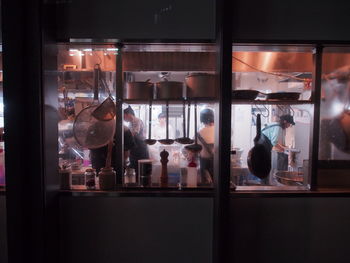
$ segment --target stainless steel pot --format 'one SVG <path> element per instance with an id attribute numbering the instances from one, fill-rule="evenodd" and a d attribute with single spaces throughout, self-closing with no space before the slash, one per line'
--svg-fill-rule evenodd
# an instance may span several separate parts
<path id="1" fill-rule="evenodd" d="M 146 81 L 141 81 L 127 82 L 125 86 L 124 93 L 124 99 L 125 99 L 148 100 L 153 99 L 153 91 L 154 83 L 153 83 L 148 80 Z"/>
<path id="2" fill-rule="evenodd" d="M 192 73 L 185 78 L 187 89 L 187 98 L 217 98 L 217 94 L 216 75 L 207 73 Z"/>
<path id="3" fill-rule="evenodd" d="M 156 85 L 156 98 L 159 99 L 179 99 L 183 98 L 183 82 L 174 81 L 170 81 L 164 80 L 166 81 L 157 82 Z"/>

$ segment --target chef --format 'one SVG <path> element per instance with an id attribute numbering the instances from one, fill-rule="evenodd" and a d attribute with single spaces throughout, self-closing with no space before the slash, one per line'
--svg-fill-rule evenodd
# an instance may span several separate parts
<path id="1" fill-rule="evenodd" d="M 149 158 L 149 154 L 147 146 L 145 142 L 144 143 L 145 137 L 145 133 L 144 124 L 141 119 L 140 119 L 136 117 L 133 109 L 129 106 L 127 107 L 129 108 L 124 109 L 124 120 L 129 123 L 129 128 L 133 136 L 135 144 L 135 146 L 130 149 L 130 167 L 135 169 L 136 174 L 138 174 L 138 160 L 144 159 L 148 159 Z"/>
<path id="2" fill-rule="evenodd" d="M 290 127 L 295 124 L 293 117 L 289 114 L 280 116 L 279 122 L 275 122 L 271 123 L 266 127 L 262 129 L 262 133 L 268 138 L 272 146 L 272 171 L 277 170 L 288 170 L 288 155 L 284 152 L 289 148 L 285 144 L 286 129 Z"/>

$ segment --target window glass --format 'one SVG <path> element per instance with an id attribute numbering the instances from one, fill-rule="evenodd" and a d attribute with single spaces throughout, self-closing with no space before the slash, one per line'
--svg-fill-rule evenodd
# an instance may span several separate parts
<path id="1" fill-rule="evenodd" d="M 319 156 L 319 160 L 350 160 L 350 94 L 349 83 L 350 48 L 330 47 L 324 49 L 322 71 L 322 79 L 320 125 L 320 133 Z"/>
<path id="2" fill-rule="evenodd" d="M 231 183 L 237 190 L 266 189 L 304 189 L 308 187 L 309 181 L 309 162 L 313 114 L 312 87 L 313 56 L 311 47 L 289 46 L 233 46 L 232 57 L 232 102 L 231 141 Z"/>
<path id="3" fill-rule="evenodd" d="M 116 189 L 107 185 L 134 188 L 205 188 L 213 186 L 213 155 L 215 151 L 214 119 L 218 93 L 215 70 L 216 56 L 214 45 L 204 44 L 126 44 L 120 49 L 106 45 L 69 45 L 60 45 L 58 57 L 59 81 L 59 105 L 60 121 L 58 125 L 59 135 L 59 159 L 61 178 L 67 175 L 69 182 L 60 186 L 64 189 L 95 189 L 99 187 L 103 190 Z M 94 177 L 95 184 L 90 186 L 87 182 Z M 105 180 L 110 175 L 115 178 L 111 181 Z M 123 114 L 121 118 L 116 112 Z M 122 78 L 122 85 L 118 82 Z M 103 169 L 107 167 L 114 169 Z"/>

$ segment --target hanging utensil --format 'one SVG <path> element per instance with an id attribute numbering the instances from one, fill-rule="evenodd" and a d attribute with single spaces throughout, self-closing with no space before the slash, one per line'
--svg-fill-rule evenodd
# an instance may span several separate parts
<path id="1" fill-rule="evenodd" d="M 168 128 L 169 124 L 169 103 L 167 99 L 166 104 L 166 139 L 161 139 L 157 141 L 160 142 L 162 144 L 166 145 L 170 145 L 174 143 L 174 140 L 173 139 L 169 139 L 169 126 Z"/>
<path id="2" fill-rule="evenodd" d="M 193 140 L 188 137 L 189 129 L 189 121 L 187 124 L 188 131 L 187 132 L 187 137 L 186 134 L 186 124 L 185 109 L 186 103 L 184 99 L 183 104 L 183 137 L 175 139 L 175 141 L 181 144 L 192 144 L 193 142 Z M 188 109 L 188 113 L 190 111 L 189 107 Z M 188 121 L 189 119 L 189 114 L 188 116 Z M 190 102 L 189 103 L 190 105 Z"/>
<path id="3" fill-rule="evenodd" d="M 116 113 L 116 106 L 111 96 L 110 96 L 101 103 L 92 113 L 92 116 L 101 121 L 107 121 L 111 120 L 115 117 Z"/>
<path id="4" fill-rule="evenodd" d="M 256 136 L 254 139 L 254 147 L 250 150 L 248 154 L 247 161 L 248 167 L 251 173 L 261 179 L 268 177 L 271 169 L 271 152 L 272 144 L 268 145 L 268 142 L 266 136 L 262 134 L 261 129 L 261 118 L 260 114 L 257 114 L 256 127 Z"/>
<path id="5" fill-rule="evenodd" d="M 199 143 L 198 145 L 197 139 L 198 135 L 197 137 L 197 102 L 195 102 L 195 113 L 194 111 L 195 118 L 194 129 L 195 139 L 195 143 L 190 145 L 185 146 L 186 149 L 195 153 L 197 153 L 201 151 L 202 149 L 202 147 Z"/>
<path id="6" fill-rule="evenodd" d="M 110 91 L 108 87 L 102 78 L 101 79 L 102 72 L 99 64 L 96 64 L 94 68 L 94 102 L 98 104 L 99 104 L 99 88 L 100 86 L 104 87 L 105 91 L 107 91 L 109 95 L 92 113 L 92 116 L 101 121 L 109 121 L 113 119 L 115 117 L 116 113 L 116 107 L 114 103 L 113 98 Z"/>
<path id="7" fill-rule="evenodd" d="M 148 122 L 149 120 L 148 127 L 148 139 L 146 139 L 144 140 L 146 144 L 150 145 L 154 145 L 155 144 L 157 140 L 153 139 L 151 139 L 151 133 L 152 117 L 152 102 L 150 99 L 149 106 L 149 118 Z"/>

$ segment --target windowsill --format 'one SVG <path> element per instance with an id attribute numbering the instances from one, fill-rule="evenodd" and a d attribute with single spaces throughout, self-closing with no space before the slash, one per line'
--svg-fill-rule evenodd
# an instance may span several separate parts
<path id="1" fill-rule="evenodd" d="M 282 189 L 268 190 L 259 190 L 258 188 L 254 189 L 244 190 L 239 190 L 231 191 L 230 196 L 233 197 L 350 197 L 350 188 L 332 188 L 320 187 L 313 190 L 292 190 L 294 189 L 287 190 Z"/>
<path id="2" fill-rule="evenodd" d="M 165 188 L 155 187 L 127 187 L 114 190 L 107 191 L 97 190 L 86 190 L 85 186 L 80 185 L 78 186 L 73 186 L 73 189 L 69 190 L 61 190 L 60 194 L 64 196 L 77 196 L 94 197 L 98 196 L 119 197 L 182 197 L 213 197 L 213 188 L 206 187 L 188 188 L 169 187 Z"/>

